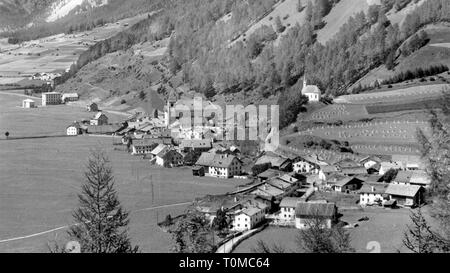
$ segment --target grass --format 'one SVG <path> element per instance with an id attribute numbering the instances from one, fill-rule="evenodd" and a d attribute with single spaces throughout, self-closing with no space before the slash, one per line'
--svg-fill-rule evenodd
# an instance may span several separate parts
<path id="1" fill-rule="evenodd" d="M 169 236 L 158 229 L 156 223 L 163 220 L 167 214 L 177 215 L 183 212 L 186 206 L 148 209 L 157 206 L 188 202 L 207 194 L 220 194 L 233 191 L 237 186 L 249 182 L 245 180 L 225 180 L 210 178 L 193 178 L 190 168 L 164 169 L 150 166 L 149 162 L 120 151 L 114 151 L 111 138 L 81 136 L 69 138 L 51 138 L 16 140 L 0 140 L 0 200 L 2 200 L 0 210 L 0 241 L 7 239 L 28 235 L 72 224 L 71 213 L 77 205 L 77 196 L 83 183 L 83 171 L 90 149 L 99 147 L 105 150 L 111 161 L 116 179 L 116 186 L 121 202 L 127 210 L 131 211 L 130 234 L 133 241 L 141 246 L 143 252 L 168 252 L 170 248 Z M 0 129 L 2 133 L 7 127 L 15 135 L 34 135 L 60 130 L 79 116 L 83 116 L 84 109 L 67 107 L 49 107 L 45 109 L 30 109 L 41 111 L 34 113 L 15 107 L 20 100 L 15 96 L 0 94 Z M 47 242 L 55 239 L 60 240 L 64 239 L 65 229 L 50 233 L 17 241 L 0 243 L 0 252 L 47 252 Z"/>

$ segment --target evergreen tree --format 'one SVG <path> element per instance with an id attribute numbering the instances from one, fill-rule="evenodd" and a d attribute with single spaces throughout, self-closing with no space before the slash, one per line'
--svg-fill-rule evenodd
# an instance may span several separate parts
<path id="1" fill-rule="evenodd" d="M 423 214 L 422 213 L 422 209 L 419 207 L 416 211 L 412 211 L 410 217 L 412 224 L 407 226 L 407 231 L 405 231 L 403 237 L 402 241 L 404 246 L 413 252 L 418 253 L 431 253 L 440 252 L 445 245 L 445 241 L 432 231 Z"/>
<path id="2" fill-rule="evenodd" d="M 351 246 L 351 238 L 349 233 L 344 230 L 341 226 L 337 225 L 331 228 L 327 228 L 323 219 L 318 215 L 316 215 L 307 221 L 307 227 L 301 230 L 297 239 L 297 242 L 302 252 L 311 253 L 348 253 L 356 251 Z"/>
<path id="3" fill-rule="evenodd" d="M 75 211 L 73 215 L 74 219 L 77 224 L 73 225 L 68 232 L 70 239 L 79 242 L 83 253 L 135 253 L 139 250 L 137 246 L 132 246 L 128 233 L 127 227 L 129 222 L 128 218 L 129 214 L 123 209 L 118 199 L 117 193 L 114 187 L 114 179 L 111 166 L 108 159 L 102 151 L 97 150 L 92 152 L 86 167 L 87 169 L 84 175 L 86 182 L 82 187 L 82 193 L 78 196 L 80 205 Z"/>

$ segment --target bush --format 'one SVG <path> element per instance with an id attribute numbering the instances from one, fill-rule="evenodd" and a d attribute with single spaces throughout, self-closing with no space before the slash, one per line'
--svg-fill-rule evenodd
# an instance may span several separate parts
<path id="1" fill-rule="evenodd" d="M 122 99 L 121 102 L 121 104 L 126 104 L 126 100 L 124 99 Z"/>

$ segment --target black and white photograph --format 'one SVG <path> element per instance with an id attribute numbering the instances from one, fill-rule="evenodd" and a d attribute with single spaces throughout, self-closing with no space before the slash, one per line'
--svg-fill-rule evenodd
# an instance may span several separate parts
<path id="1" fill-rule="evenodd" d="M 450 253 L 450 0 L 0 0 L 0 253 L 81 254 L 169 254 L 167 272 L 177 269 L 204 272 L 215 270 L 275 270 L 280 264 L 278 254 Z M 163 259 L 154 259 L 162 267 Z"/>

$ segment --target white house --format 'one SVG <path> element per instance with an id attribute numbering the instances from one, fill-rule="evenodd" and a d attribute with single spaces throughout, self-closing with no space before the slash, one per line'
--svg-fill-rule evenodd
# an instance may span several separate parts
<path id="1" fill-rule="evenodd" d="M 359 190 L 360 198 L 360 206 L 382 205 L 384 202 L 389 200 L 389 198 L 387 194 L 386 195 L 386 190 L 389 185 L 389 183 L 365 183 L 361 189 Z"/>
<path id="2" fill-rule="evenodd" d="M 281 200 L 279 207 L 280 207 L 280 212 L 279 217 L 281 221 L 290 222 L 294 224 L 295 220 L 295 212 L 297 205 L 301 200 L 300 198 L 286 197 Z"/>
<path id="3" fill-rule="evenodd" d="M 337 219 L 337 208 L 335 203 L 322 203 L 302 202 L 298 202 L 295 212 L 295 227 L 299 229 L 307 229 L 309 226 L 311 220 L 319 216 L 323 221 L 324 228 L 330 228 L 336 223 Z"/>
<path id="4" fill-rule="evenodd" d="M 302 92 L 302 96 L 303 95 L 307 96 L 310 102 L 316 102 L 320 101 L 321 97 L 321 90 L 315 85 L 307 85 L 306 77 L 304 77 Z"/>
<path id="5" fill-rule="evenodd" d="M 318 164 L 304 158 L 298 158 L 294 161 L 293 166 L 293 171 L 297 173 L 316 173 L 316 175 L 319 171 L 320 167 Z"/>
<path id="6" fill-rule="evenodd" d="M 22 105 L 23 108 L 35 108 L 35 101 L 34 101 L 30 99 L 25 99 L 27 100 L 23 100 Z"/>
<path id="7" fill-rule="evenodd" d="M 50 92 L 46 93 L 43 93 L 42 96 L 42 106 L 51 105 L 56 105 L 61 104 L 62 100 L 61 93 L 55 92 Z"/>
<path id="8" fill-rule="evenodd" d="M 79 123 L 78 122 L 74 122 L 72 125 L 68 126 L 66 130 L 66 134 L 69 136 L 74 136 L 78 135 L 82 133 L 82 129 Z"/>
<path id="9" fill-rule="evenodd" d="M 234 215 L 233 226 L 233 230 L 239 231 L 243 231 L 252 229 L 262 222 L 265 218 L 264 210 L 255 206 L 250 206 L 246 208 L 245 208 L 240 211 L 239 211 Z"/>
<path id="10" fill-rule="evenodd" d="M 240 175 L 242 171 L 242 161 L 237 158 L 236 156 L 227 154 L 218 154 L 203 152 L 195 165 L 205 167 L 205 173 L 210 176 L 221 178 L 231 178 L 237 175 Z"/>

